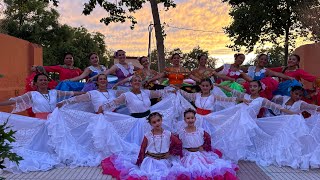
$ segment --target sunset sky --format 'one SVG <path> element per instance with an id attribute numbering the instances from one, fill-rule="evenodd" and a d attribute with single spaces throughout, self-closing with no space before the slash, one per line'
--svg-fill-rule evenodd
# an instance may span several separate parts
<path id="1" fill-rule="evenodd" d="M 180 48 L 184 53 L 188 52 L 198 45 L 203 49 L 208 50 L 211 56 L 219 59 L 217 65 L 233 61 L 233 52 L 225 46 L 231 43 L 229 39 L 223 32 L 222 28 L 230 24 L 232 18 L 228 16 L 229 6 L 219 0 L 176 0 L 177 7 L 168 11 L 164 11 L 163 7 L 159 7 L 161 21 L 169 25 L 165 29 L 167 36 L 165 40 L 165 47 L 170 50 L 176 48 Z M 60 2 L 58 9 L 61 14 L 59 22 L 68 24 L 72 26 L 83 26 L 91 31 L 98 31 L 106 36 L 106 44 L 108 48 L 114 50 L 119 49 L 123 49 L 127 52 L 127 56 L 141 56 L 147 54 L 148 40 L 148 25 L 153 22 L 150 5 L 148 1 L 143 8 L 135 13 L 138 23 L 133 31 L 130 28 L 130 23 L 113 23 L 107 26 L 99 22 L 100 18 L 105 16 L 106 12 L 100 8 L 96 8 L 90 16 L 82 16 L 83 4 L 87 0 L 64 0 Z M 157 46 L 153 37 L 152 42 L 153 50 Z M 251 60 L 255 55 L 249 54 L 246 59 Z M 183 30 L 185 29 L 194 29 L 192 30 Z"/>

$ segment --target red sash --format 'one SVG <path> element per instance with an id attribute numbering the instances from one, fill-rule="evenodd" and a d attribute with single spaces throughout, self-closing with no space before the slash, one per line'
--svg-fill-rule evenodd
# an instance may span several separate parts
<path id="1" fill-rule="evenodd" d="M 204 109 L 198 108 L 197 107 L 196 112 L 197 114 L 204 115 L 205 115 L 209 114 L 213 111 Z"/>
<path id="2" fill-rule="evenodd" d="M 47 120 L 47 118 L 50 113 L 49 112 L 46 112 L 42 113 L 35 113 L 35 117 L 40 119 Z"/>

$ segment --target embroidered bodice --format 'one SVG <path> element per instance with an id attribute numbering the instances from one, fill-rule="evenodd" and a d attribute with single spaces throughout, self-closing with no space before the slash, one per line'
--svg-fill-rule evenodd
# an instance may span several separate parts
<path id="1" fill-rule="evenodd" d="M 114 100 L 116 97 L 116 91 L 112 90 L 109 89 L 107 92 L 101 92 L 97 90 L 93 90 L 88 92 L 90 94 L 90 98 L 95 111 L 96 112 L 98 112 L 99 107 L 105 103 Z"/>
<path id="2" fill-rule="evenodd" d="M 98 74 L 103 73 L 101 72 L 106 71 L 106 67 L 102 65 L 98 66 L 101 68 L 97 68 L 93 66 L 90 66 L 88 67 L 90 70 L 91 71 L 89 75 L 89 78 L 96 76 Z"/>
<path id="3" fill-rule="evenodd" d="M 171 133 L 170 131 L 164 130 L 162 134 L 160 135 L 153 135 L 153 133 L 151 131 L 145 134 L 146 139 L 147 138 L 148 142 L 147 149 L 146 147 L 146 152 L 154 153 L 156 154 L 161 153 L 165 153 L 169 152 L 170 145 L 170 141 Z"/>
<path id="4" fill-rule="evenodd" d="M 248 76 L 249 76 L 254 80 L 260 80 L 264 78 L 265 76 L 266 78 L 266 68 L 260 69 L 260 71 L 256 72 L 256 66 L 250 66 L 248 69 L 248 74 L 247 72 Z"/>
<path id="5" fill-rule="evenodd" d="M 116 64 L 115 64 L 118 68 L 115 72 L 116 76 L 118 77 L 118 81 L 120 81 L 124 79 L 133 75 L 134 73 L 134 67 L 132 63 L 128 63 L 128 68 L 126 68 L 122 65 L 118 63 Z"/>
<path id="6" fill-rule="evenodd" d="M 182 142 L 183 149 L 184 148 L 196 148 L 202 146 L 204 143 L 204 130 L 201 128 L 197 128 L 195 132 L 186 132 L 185 128 L 183 128 L 179 133 L 179 137 Z"/>
<path id="7" fill-rule="evenodd" d="M 243 71 L 242 70 L 232 71 L 231 68 L 231 64 L 224 64 L 223 67 L 223 71 L 222 69 L 221 74 L 223 74 L 231 78 L 238 79 Z"/>

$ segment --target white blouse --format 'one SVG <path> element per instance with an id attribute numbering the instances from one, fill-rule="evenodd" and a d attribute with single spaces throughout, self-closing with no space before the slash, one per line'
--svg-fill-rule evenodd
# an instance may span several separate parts
<path id="1" fill-rule="evenodd" d="M 171 133 L 170 131 L 164 130 L 162 134 L 160 135 L 153 135 L 153 133 L 151 131 L 145 134 L 146 139 L 147 138 L 148 142 L 147 149 L 146 147 L 146 152 L 154 153 L 156 154 L 161 153 L 165 153 L 169 152 L 170 145 L 170 141 Z"/>
<path id="2" fill-rule="evenodd" d="M 196 131 L 194 132 L 186 132 L 185 128 L 182 129 L 179 133 L 179 138 L 181 139 L 183 148 L 197 148 L 203 145 L 204 143 L 204 129 L 200 128 L 197 127 Z"/>

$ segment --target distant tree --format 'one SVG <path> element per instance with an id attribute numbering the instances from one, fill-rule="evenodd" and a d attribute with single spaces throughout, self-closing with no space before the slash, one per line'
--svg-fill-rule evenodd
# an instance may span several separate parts
<path id="1" fill-rule="evenodd" d="M 299 13 L 299 18 L 302 25 L 304 27 L 311 31 L 312 36 L 312 40 L 318 41 L 319 43 L 320 39 L 320 6 L 318 5 L 319 6 L 314 6 L 310 7 L 306 6 L 303 6 L 298 9 Z"/>
<path id="2" fill-rule="evenodd" d="M 286 61 L 284 51 L 284 47 L 280 46 L 277 46 L 275 45 L 270 48 L 258 49 L 255 51 L 255 55 L 256 53 L 258 57 L 259 54 L 267 54 L 269 58 L 269 62 L 267 66 L 268 67 L 277 67 L 284 66 L 286 65 Z M 249 61 L 248 64 L 249 65 L 254 65 L 257 59 L 257 57 L 255 57 L 255 58 Z M 292 49 L 290 49 L 289 51 L 291 54 L 292 50 Z"/>
<path id="3" fill-rule="evenodd" d="M 88 30 L 83 27 L 74 28 L 67 25 L 61 25 L 58 21 L 59 13 L 52 8 L 50 8 L 47 2 L 36 0 L 5 0 L 4 3 L 6 3 L 5 17 L 0 25 L 6 34 L 13 36 L 35 43 L 42 45 L 43 49 L 43 60 L 44 65 L 54 65 L 63 63 L 63 56 L 65 52 L 70 52 L 74 54 L 75 66 L 83 69 L 89 65 L 89 53 L 93 52 L 97 52 L 100 58 L 101 64 L 108 64 L 111 60 L 106 49 L 106 45 L 104 39 L 104 35 L 98 32 L 92 33 L 88 32 Z"/>
<path id="4" fill-rule="evenodd" d="M 238 50 L 242 47 L 245 47 L 247 52 L 253 51 L 256 44 L 265 44 L 266 42 L 270 42 L 274 44 L 284 44 L 284 53 L 285 59 L 288 57 L 289 47 L 295 43 L 295 38 L 299 36 L 307 37 L 309 29 L 302 25 L 300 17 L 300 9 L 305 8 L 309 10 L 309 7 L 315 7 L 320 5 L 319 0 L 281 0 L 277 1 L 273 0 L 268 1 L 264 0 L 221 0 L 231 5 L 230 15 L 233 20 L 231 24 L 224 29 L 233 43 L 228 47 Z"/>
<path id="5" fill-rule="evenodd" d="M 130 27 L 132 30 L 137 23 L 136 19 L 133 15 L 136 11 L 140 10 L 147 1 L 145 0 L 123 0 L 115 1 L 111 2 L 107 0 L 87 0 L 84 6 L 83 14 L 88 15 L 94 10 L 97 5 L 103 8 L 107 12 L 107 16 L 99 20 L 106 25 L 108 25 L 113 22 L 118 23 L 118 22 L 123 23 L 128 20 L 132 23 Z M 165 54 L 163 33 L 163 29 L 161 25 L 158 8 L 158 4 L 163 4 L 167 11 L 170 7 L 174 8 L 176 5 L 173 0 L 147 0 L 150 2 L 153 18 L 157 43 L 158 56 L 160 64 L 160 68 L 162 71 L 165 66 Z M 55 6 L 57 6 L 60 0 L 41 0 L 47 2 L 52 1 Z"/>

